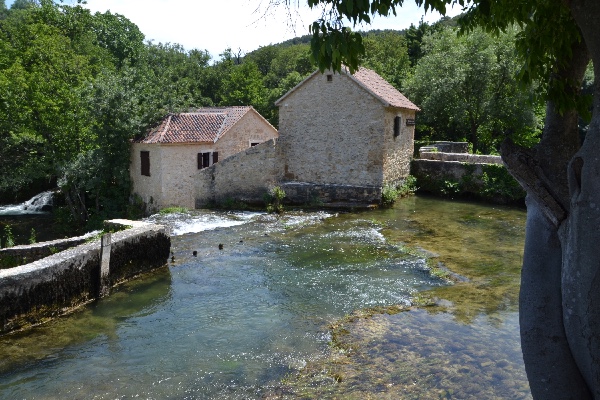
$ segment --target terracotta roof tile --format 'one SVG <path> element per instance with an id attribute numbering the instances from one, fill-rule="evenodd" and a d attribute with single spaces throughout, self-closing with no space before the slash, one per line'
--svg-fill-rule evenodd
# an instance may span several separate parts
<path id="1" fill-rule="evenodd" d="M 362 87 L 387 106 L 421 111 L 418 107 L 404 96 L 403 94 L 386 81 L 379 75 L 375 71 L 362 67 L 352 75 L 347 67 L 343 67 L 342 72 L 350 76 L 352 80 Z M 277 106 L 281 105 L 284 99 L 286 98 L 298 88 L 302 86 L 314 76 L 320 73 L 318 69 L 285 94 L 274 103 Z"/>
<path id="2" fill-rule="evenodd" d="M 209 142 L 214 143 L 222 136 L 249 111 L 253 107 L 247 106 L 242 107 L 224 107 L 202 108 L 193 112 L 173 114 L 169 114 L 157 127 L 151 129 L 144 139 L 139 140 L 140 143 L 190 143 Z"/>
<path id="3" fill-rule="evenodd" d="M 376 96 L 393 107 L 409 109 L 420 111 L 421 110 L 399 91 L 374 71 L 363 67 L 360 67 L 352 76 L 368 90 Z"/>

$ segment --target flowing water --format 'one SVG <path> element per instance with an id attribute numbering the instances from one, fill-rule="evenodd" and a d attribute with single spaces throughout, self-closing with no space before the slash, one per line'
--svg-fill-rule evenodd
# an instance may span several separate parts
<path id="1" fill-rule="evenodd" d="M 7 241 L 6 232 L 7 225 L 10 229 L 15 245 L 27 244 L 33 241 L 43 241 L 52 240 L 64 237 L 64 234 L 57 232 L 56 226 L 50 212 L 52 210 L 54 202 L 54 191 L 45 191 L 20 204 L 4 205 L 0 205 L 0 247 L 5 246 Z"/>
<path id="2" fill-rule="evenodd" d="M 518 342 L 516 298 L 525 213 L 521 210 L 414 197 L 399 202 L 393 209 L 356 213 L 291 212 L 279 218 L 261 213 L 232 213 L 205 211 L 154 217 L 171 228 L 174 260 L 168 267 L 116 288 L 112 295 L 73 314 L 25 332 L 0 337 L 0 399 L 109 399 L 134 397 L 160 399 L 296 397 L 353 397 L 409 398 L 406 393 L 427 398 L 406 388 L 418 386 L 425 392 L 470 399 L 483 395 L 528 397 Z M 410 304 L 413 299 L 431 299 L 438 305 L 392 315 L 384 314 L 345 323 L 343 340 L 361 350 L 345 362 L 345 370 L 336 372 L 345 378 L 315 381 L 316 374 L 304 373 L 332 361 L 330 324 L 360 308 Z M 431 274 L 419 248 L 438 254 L 437 260 L 465 279 L 453 285 Z M 463 392 L 446 382 L 456 379 Z"/>

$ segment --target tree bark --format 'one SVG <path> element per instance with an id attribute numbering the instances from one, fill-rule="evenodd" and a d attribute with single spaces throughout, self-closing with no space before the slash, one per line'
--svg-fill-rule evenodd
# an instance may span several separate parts
<path id="1" fill-rule="evenodd" d="M 557 227 L 542 213 L 539 206 L 528 197 L 527 202 L 527 221 L 520 294 L 520 328 L 522 351 L 531 391 L 534 399 L 563 399 L 584 400 L 592 398 L 572 355 L 563 324 L 561 284 L 562 262 L 562 247 L 559 239 Z"/>
<path id="2" fill-rule="evenodd" d="M 580 147 L 578 132 L 578 116 L 575 110 L 559 113 L 555 104 L 548 102 L 544 130 L 540 144 L 531 151 L 519 148 L 509 142 L 502 143 L 502 156 L 509 170 L 528 192 L 527 203 L 528 212 L 520 298 L 520 324 L 522 348 L 526 370 L 532 394 L 535 399 L 588 399 L 593 398 L 589 388 L 589 382 L 572 347 L 571 332 L 565 329 L 563 307 L 564 262 L 565 248 L 569 243 L 564 226 L 570 215 L 571 206 L 567 175 L 571 160 Z M 585 43 L 572 43 L 572 60 L 553 78 L 571 81 L 573 94 L 577 96 L 589 59 Z"/>
<path id="3" fill-rule="evenodd" d="M 594 398 L 600 398 L 600 252 L 597 247 L 600 241 L 600 91 L 596 80 L 594 87 L 594 100 L 592 118 L 584 143 L 569 165 L 570 213 L 560 233 L 564 251 L 563 256 L 562 285 L 564 326 L 572 353 Z M 600 37 L 597 26 L 600 19 L 600 2 L 588 0 L 573 0 L 566 2 L 573 17 L 579 27 L 592 60 L 596 79 L 600 76 Z"/>

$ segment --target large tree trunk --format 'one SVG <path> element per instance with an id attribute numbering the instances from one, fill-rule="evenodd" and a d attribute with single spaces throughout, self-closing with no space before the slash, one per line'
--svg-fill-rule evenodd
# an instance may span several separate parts
<path id="1" fill-rule="evenodd" d="M 573 354 L 564 324 L 562 283 L 564 250 L 566 244 L 563 225 L 569 216 L 570 204 L 567 174 L 569 162 L 580 147 L 577 128 L 578 116 L 574 110 L 561 113 L 551 101 L 547 106 L 544 132 L 539 145 L 532 151 L 521 149 L 507 142 L 502 145 L 502 155 L 510 171 L 528 192 L 527 204 L 528 212 L 520 298 L 520 326 L 523 355 L 533 397 L 537 399 L 588 399 L 592 398 L 579 364 Z M 567 79 L 573 82 L 572 90 L 574 95 L 578 92 L 589 58 L 584 42 L 572 45 L 573 58 L 558 73 L 557 79 Z"/>
<path id="2" fill-rule="evenodd" d="M 536 399 L 564 399 L 583 400 L 592 398 L 571 353 L 563 324 L 561 285 L 562 259 L 562 248 L 556 227 L 542 212 L 537 204 L 528 197 L 527 204 L 527 222 L 520 295 L 520 328 L 523 357 L 532 395 Z"/>
<path id="3" fill-rule="evenodd" d="M 583 145 L 573 159 L 569 167 L 570 210 L 569 215 L 560 232 L 564 250 L 563 257 L 562 283 L 564 324 L 571 351 L 595 399 L 600 397 L 600 215 L 600 91 L 596 80 L 594 88 L 594 101 L 592 119 Z M 596 0 L 572 0 L 567 3 L 576 22 L 579 27 L 594 65 L 595 78 L 600 77 L 600 36 L 598 32 L 598 21 L 600 21 L 600 2 Z"/>

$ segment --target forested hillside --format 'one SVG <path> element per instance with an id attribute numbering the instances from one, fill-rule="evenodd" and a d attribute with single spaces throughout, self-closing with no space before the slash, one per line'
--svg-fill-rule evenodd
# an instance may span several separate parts
<path id="1" fill-rule="evenodd" d="M 129 141 L 142 135 L 166 114 L 204 106 L 252 105 L 276 127 L 278 118 L 274 102 L 317 68 L 311 58 L 309 38 L 297 38 L 280 44 L 261 47 L 245 55 L 225 48 L 219 58 L 213 59 L 205 50 L 185 49 L 176 44 L 145 42 L 143 32 L 125 16 L 108 12 L 92 14 L 81 6 L 68 6 L 48 0 L 15 2 L 10 9 L 0 0 L 0 203 L 14 202 L 44 189 L 58 186 L 64 198 L 63 215 L 79 226 L 93 225 L 105 218 L 124 215 L 128 211 L 129 191 Z M 376 71 L 422 108 L 417 118 L 417 139 L 448 140 L 470 140 L 477 151 L 494 152 L 503 135 L 516 132 L 525 144 L 534 142 L 540 129 L 541 106 L 533 101 L 535 88 L 519 86 L 516 77 L 520 64 L 513 51 L 516 30 L 494 37 L 480 30 L 457 37 L 453 19 L 444 19 L 433 25 L 421 22 L 403 31 L 375 31 L 362 33 L 366 52 L 361 64 Z"/>

